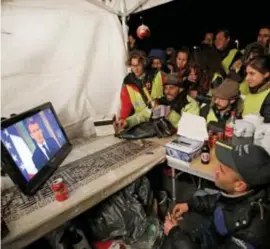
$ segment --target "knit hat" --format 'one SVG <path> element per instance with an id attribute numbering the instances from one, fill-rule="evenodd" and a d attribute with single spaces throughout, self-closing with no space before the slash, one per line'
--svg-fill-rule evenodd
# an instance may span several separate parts
<path id="1" fill-rule="evenodd" d="M 214 97 L 226 100 L 229 100 L 235 98 L 239 95 L 239 83 L 233 80 L 229 79 L 225 79 L 219 86 L 213 89 L 212 94 Z"/>
<path id="2" fill-rule="evenodd" d="M 164 63 L 166 59 L 166 55 L 164 51 L 160 49 L 152 49 L 150 52 L 148 57 L 150 58 L 148 59 L 160 59 L 162 63 Z"/>

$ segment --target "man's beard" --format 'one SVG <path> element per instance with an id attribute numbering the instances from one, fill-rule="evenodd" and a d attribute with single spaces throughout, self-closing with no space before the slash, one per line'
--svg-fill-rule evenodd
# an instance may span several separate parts
<path id="1" fill-rule="evenodd" d="M 223 111 L 225 110 L 230 106 L 228 105 L 224 107 L 221 107 L 218 105 L 216 105 L 216 107 L 218 111 Z"/>

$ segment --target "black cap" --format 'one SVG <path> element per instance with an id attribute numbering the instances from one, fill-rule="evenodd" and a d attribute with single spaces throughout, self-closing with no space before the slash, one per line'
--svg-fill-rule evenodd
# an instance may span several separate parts
<path id="1" fill-rule="evenodd" d="M 256 187 L 268 184 L 270 184 L 270 156 L 266 150 L 262 147 L 255 145 L 247 145 L 249 144 L 243 145 L 231 146 L 217 141 L 216 146 L 216 156 L 219 161 L 223 164 L 231 168 L 240 174 L 240 175 L 246 183 L 253 187 Z"/>

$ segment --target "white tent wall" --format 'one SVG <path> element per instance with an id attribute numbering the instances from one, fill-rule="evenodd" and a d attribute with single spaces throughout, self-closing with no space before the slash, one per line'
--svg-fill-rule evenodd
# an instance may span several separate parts
<path id="1" fill-rule="evenodd" d="M 12 113 L 18 113 L 48 101 L 52 101 L 61 121 L 71 137 L 82 136 L 91 136 L 94 132 L 91 117 L 100 114 L 116 113 L 118 109 L 119 95 L 122 81 L 126 72 L 125 63 L 126 57 L 121 25 L 117 16 L 99 8 L 85 1 L 75 0 L 51 0 L 42 1 L 36 0 L 28 1 L 19 1 L 5 2 L 2 6 L 2 80 L 1 84 L 2 116 L 8 116 Z"/>

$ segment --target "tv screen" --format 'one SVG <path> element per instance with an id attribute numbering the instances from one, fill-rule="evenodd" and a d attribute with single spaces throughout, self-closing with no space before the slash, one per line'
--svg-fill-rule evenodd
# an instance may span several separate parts
<path id="1" fill-rule="evenodd" d="M 4 164 L 4 171 L 9 174 L 11 178 L 21 189 L 21 190 L 27 194 L 33 194 L 48 178 L 57 168 L 70 151 L 71 149 L 71 145 L 58 119 L 51 103 L 47 103 L 43 105 L 3 121 L 1 125 L 2 160 Z"/>

